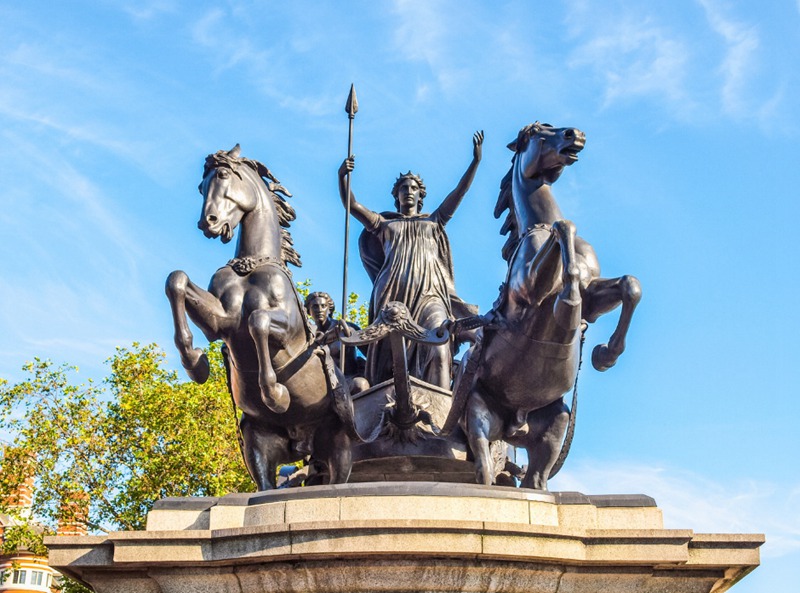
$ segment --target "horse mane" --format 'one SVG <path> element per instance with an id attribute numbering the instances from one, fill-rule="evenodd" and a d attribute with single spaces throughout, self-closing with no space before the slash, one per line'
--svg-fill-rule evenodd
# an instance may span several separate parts
<path id="1" fill-rule="evenodd" d="M 514 152 L 509 170 L 502 180 L 500 186 L 500 191 L 494 211 L 494 218 L 499 218 L 504 211 L 508 210 L 507 216 L 500 230 L 500 234 L 509 236 L 502 249 L 502 257 L 509 263 L 521 239 L 518 226 L 518 222 L 513 205 L 513 171 L 518 152 L 524 151 L 532 135 L 538 132 L 540 125 L 538 121 L 523 127 L 519 132 L 516 139 L 506 146 Z"/>
<path id="2" fill-rule="evenodd" d="M 205 178 L 212 169 L 223 167 L 228 168 L 241 179 L 241 175 L 237 170 L 240 165 L 245 165 L 254 171 L 264 183 L 274 204 L 278 216 L 278 220 L 281 227 L 281 258 L 286 264 L 290 263 L 297 267 L 302 267 L 301 257 L 293 246 L 293 239 L 288 229 L 292 221 L 296 220 L 296 212 L 286 199 L 293 196 L 278 180 L 266 166 L 255 160 L 244 157 L 233 156 L 227 151 L 221 150 L 207 156 L 204 166 L 203 177 Z"/>
<path id="3" fill-rule="evenodd" d="M 516 158 L 516 153 L 513 158 L 511 167 L 502 180 L 500 186 L 500 191 L 494 211 L 494 217 L 499 218 L 505 210 L 509 210 L 500 230 L 501 235 L 509 235 L 501 251 L 503 259 L 510 263 L 510 260 L 520 240 L 518 231 L 518 225 L 517 218 L 514 211 L 512 193 L 512 177 L 514 162 Z"/>

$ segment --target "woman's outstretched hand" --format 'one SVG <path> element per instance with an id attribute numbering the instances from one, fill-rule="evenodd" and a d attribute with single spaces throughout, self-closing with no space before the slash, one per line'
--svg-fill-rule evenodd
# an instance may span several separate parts
<path id="1" fill-rule="evenodd" d="M 473 156 L 476 161 L 480 161 L 482 157 L 482 145 L 484 138 L 484 133 L 482 130 L 476 132 L 473 137 Z"/>

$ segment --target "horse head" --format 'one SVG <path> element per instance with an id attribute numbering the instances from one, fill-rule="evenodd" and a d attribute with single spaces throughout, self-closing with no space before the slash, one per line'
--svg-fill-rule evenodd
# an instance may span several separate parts
<path id="1" fill-rule="evenodd" d="M 232 239 L 234 231 L 245 215 L 257 208 L 259 197 L 259 180 L 250 167 L 246 166 L 246 159 L 239 158 L 240 148 L 238 144 L 229 151 L 219 151 L 207 157 L 204 168 L 203 179 L 198 188 L 204 200 L 201 216 L 197 226 L 209 238 L 221 237 L 222 243 L 227 243 Z"/>
<path id="2" fill-rule="evenodd" d="M 524 178 L 530 180 L 540 180 L 545 183 L 553 183 L 559 177 L 565 166 L 569 166 L 578 160 L 578 153 L 585 147 L 585 133 L 575 128 L 556 128 L 548 124 L 536 122 L 521 129 L 515 141 L 509 144 L 508 148 L 515 152 L 518 168 Z"/>
<path id="3" fill-rule="evenodd" d="M 503 249 L 503 257 L 508 261 L 518 242 L 528 230 L 539 224 L 552 224 L 563 216 L 548 187 L 558 179 L 564 169 L 578 160 L 578 153 L 585 147 L 585 133 L 575 128 L 556 128 L 548 124 L 536 122 L 522 128 L 514 141 L 507 145 L 514 153 L 511 167 L 501 183 L 500 193 L 494 211 L 495 218 L 499 218 L 504 212 L 509 211 L 500 234 L 511 234 Z"/>
<path id="4" fill-rule="evenodd" d="M 266 166 L 257 161 L 240 156 L 239 144 L 229 151 L 222 150 L 210 155 L 206 158 L 202 180 L 198 188 L 204 200 L 201 216 L 197 226 L 209 238 L 221 237 L 222 243 L 227 243 L 232 239 L 235 228 L 241 224 L 236 256 L 268 255 L 281 258 L 284 262 L 300 266 L 300 256 L 292 246 L 293 242 L 288 228 L 296 216 L 295 210 L 285 199 L 293 195 L 278 180 Z"/>

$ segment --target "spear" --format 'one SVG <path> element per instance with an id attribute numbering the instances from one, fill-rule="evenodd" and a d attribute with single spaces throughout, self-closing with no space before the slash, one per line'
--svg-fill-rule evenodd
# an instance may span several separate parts
<path id="1" fill-rule="evenodd" d="M 351 175 L 348 171 L 346 182 L 346 213 L 344 246 L 343 279 L 342 316 L 345 325 L 344 330 L 346 332 L 348 297 L 347 287 L 348 267 L 348 258 L 350 211 Z M 357 99 L 354 84 L 351 84 L 351 88 L 347 100 L 345 108 L 349 119 L 348 149 L 347 154 L 349 159 L 352 155 L 353 124 L 358 108 Z M 341 343 L 340 354 L 340 369 L 345 373 L 345 345 Z"/>

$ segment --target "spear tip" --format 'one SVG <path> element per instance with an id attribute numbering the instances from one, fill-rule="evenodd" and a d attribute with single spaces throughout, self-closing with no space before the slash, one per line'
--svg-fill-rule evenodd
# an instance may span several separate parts
<path id="1" fill-rule="evenodd" d="M 348 96 L 346 105 L 345 109 L 351 119 L 357 113 L 358 109 L 358 103 L 355 89 L 354 84 L 351 84 L 351 88 Z"/>

